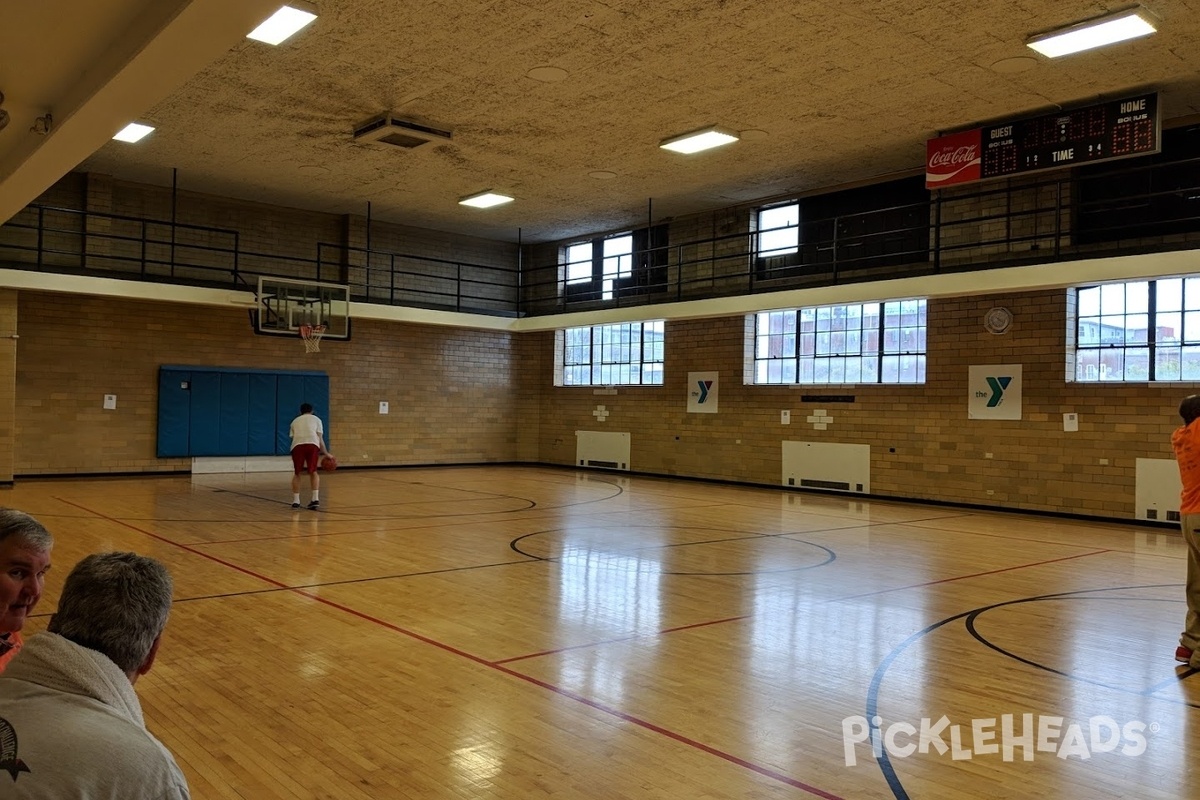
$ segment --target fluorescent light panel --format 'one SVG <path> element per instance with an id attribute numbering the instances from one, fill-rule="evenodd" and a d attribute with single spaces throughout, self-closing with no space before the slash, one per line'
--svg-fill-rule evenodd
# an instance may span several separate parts
<path id="1" fill-rule="evenodd" d="M 1138 8 L 1102 17 L 1057 31 L 1035 37 L 1026 43 L 1029 47 L 1050 58 L 1054 58 L 1151 34 L 1157 31 L 1148 12 Z"/>
<path id="2" fill-rule="evenodd" d="M 513 201 L 512 197 L 496 193 L 490 190 L 460 199 L 459 204 L 480 208 L 488 208 Z"/>
<path id="3" fill-rule="evenodd" d="M 248 34 L 247 38 L 273 45 L 277 45 L 284 41 L 316 19 L 315 13 L 285 5 L 268 19 Z"/>
<path id="4" fill-rule="evenodd" d="M 129 123 L 128 125 L 111 138 L 115 140 L 128 143 L 136 143 L 156 129 L 154 127 L 137 123 Z"/>
<path id="5" fill-rule="evenodd" d="M 737 141 L 739 136 L 713 127 L 712 127 L 668 139 L 659 144 L 662 148 L 685 154 L 690 154 L 722 146 Z"/>

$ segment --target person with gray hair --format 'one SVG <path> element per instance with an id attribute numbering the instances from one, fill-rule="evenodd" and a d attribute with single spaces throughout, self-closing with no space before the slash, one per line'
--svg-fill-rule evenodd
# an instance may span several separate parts
<path id="1" fill-rule="evenodd" d="M 187 782 L 169 750 L 147 731 L 134 683 L 153 666 L 171 607 L 173 586 L 170 574 L 159 561 L 132 553 L 112 552 L 87 556 L 70 572 L 46 633 L 33 635 L 0 679 L 0 773 L 7 771 L 17 785 L 18 796 L 31 800 L 74 797 L 131 800 L 188 800 Z"/>
<path id="2" fill-rule="evenodd" d="M 53 538 L 45 527 L 30 515 L 14 509 L 0 507 L 0 673 L 24 644 L 19 632 L 43 593 L 45 576 L 50 567 Z"/>

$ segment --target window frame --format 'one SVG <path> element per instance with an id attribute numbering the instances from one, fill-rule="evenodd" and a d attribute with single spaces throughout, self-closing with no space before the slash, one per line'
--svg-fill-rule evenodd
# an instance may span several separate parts
<path id="1" fill-rule="evenodd" d="M 768 260 L 779 260 L 780 264 L 797 263 L 800 246 L 801 205 L 799 201 L 758 208 L 756 212 L 756 220 L 754 246 L 755 258 L 761 265 Z M 795 222 L 778 225 L 772 220 L 770 224 L 764 219 L 764 215 L 773 215 L 778 212 L 794 210 Z M 768 239 L 782 238 L 790 230 L 789 241 L 782 246 L 776 246 L 775 242 L 764 241 Z"/>
<path id="2" fill-rule="evenodd" d="M 568 302 L 619 303 L 623 297 L 668 291 L 669 225 L 663 224 L 600 236 L 565 244 L 560 250 L 560 284 L 562 297 Z M 622 248 L 620 252 L 613 252 L 614 246 Z M 588 257 L 581 251 L 588 248 Z"/>
<path id="3" fill-rule="evenodd" d="M 564 294 L 569 299 L 588 300 L 609 302 L 615 299 L 619 280 L 632 277 L 634 273 L 634 236 L 632 230 L 570 243 L 564 246 L 562 252 Z M 612 254 L 607 253 L 611 243 L 628 240 L 628 248 L 624 253 Z M 590 258 L 583 258 L 581 248 L 590 248 Z M 586 275 L 578 274 L 584 271 L 579 265 L 591 264 Z M 617 261 L 614 269 L 610 269 L 610 261 Z"/>
<path id="4" fill-rule="evenodd" d="M 556 333 L 556 358 L 555 385 L 566 387 L 642 386 L 663 386 L 665 370 L 665 320 L 659 319 L 558 329 Z"/>
<path id="5" fill-rule="evenodd" d="M 1180 275 L 1143 279 L 1089 284 L 1072 288 L 1068 297 L 1069 311 L 1068 381 L 1083 384 L 1200 383 L 1200 275 Z M 1131 304 L 1131 291 L 1142 293 L 1144 287 L 1144 298 L 1135 295 Z M 1119 370 L 1120 377 L 1108 377 Z M 1187 369 L 1189 359 L 1193 366 Z"/>
<path id="6" fill-rule="evenodd" d="M 747 383 L 759 386 L 891 385 L 922 385 L 927 383 L 928 333 L 928 298 L 913 297 L 871 302 L 835 304 L 760 311 L 750 315 Z"/>

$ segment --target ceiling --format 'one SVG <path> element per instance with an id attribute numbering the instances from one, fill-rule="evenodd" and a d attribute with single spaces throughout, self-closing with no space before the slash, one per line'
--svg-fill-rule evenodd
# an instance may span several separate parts
<path id="1" fill-rule="evenodd" d="M 650 201 L 654 221 L 788 193 L 798 193 L 922 169 L 925 141 L 939 132 L 1157 87 L 1165 121 L 1200 114 L 1200 0 L 1144 0 L 1160 22 L 1158 35 L 1050 62 L 1023 45 L 1029 35 L 1129 6 L 1077 0 L 865 0 L 861 2 L 730 0 L 584 0 L 318 0 L 318 21 L 278 48 L 241 38 L 280 0 L 92 0 L 85 4 L 50 0 L 0 5 L 0 84 L 14 121 L 0 136 L 0 219 L 5 219 L 76 165 L 123 179 L 169 186 L 175 168 L 180 188 L 326 212 L 365 214 L 369 202 L 374 219 L 509 241 L 550 241 L 644 222 Z M 451 141 L 406 151 L 354 142 L 353 127 L 385 110 L 454 134 Z M 661 139 L 712 123 L 746 134 L 741 142 L 707 153 L 684 157 L 658 148 Z M 486 188 L 510 194 L 517 202 L 485 211 L 459 206 L 458 198 Z M 107 141 L 113 132 L 134 117 L 159 129 L 137 145 Z M 52 108 L 56 129 L 42 138 L 27 131 L 32 118 Z M 565 80 L 544 83 L 528 75 L 546 65 L 566 71 Z"/>

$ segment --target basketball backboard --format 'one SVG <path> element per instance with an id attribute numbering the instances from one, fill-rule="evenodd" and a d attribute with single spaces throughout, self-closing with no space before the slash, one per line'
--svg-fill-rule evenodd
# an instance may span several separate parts
<path id="1" fill-rule="evenodd" d="M 264 334 L 298 336 L 302 325 L 325 326 L 324 339 L 348 339 L 350 334 L 349 311 L 349 287 L 345 285 L 267 277 L 259 277 L 258 304 L 255 323 L 257 332 Z"/>

